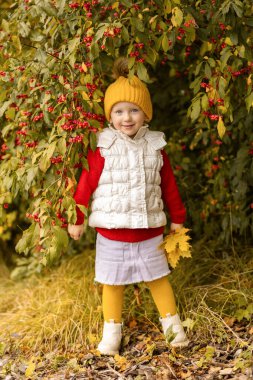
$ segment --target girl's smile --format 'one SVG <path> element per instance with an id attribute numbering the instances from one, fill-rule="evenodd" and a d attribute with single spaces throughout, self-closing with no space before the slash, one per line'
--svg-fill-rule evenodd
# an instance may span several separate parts
<path id="1" fill-rule="evenodd" d="M 127 102 L 120 102 L 115 104 L 112 108 L 110 121 L 115 129 L 119 130 L 129 136 L 134 137 L 138 131 L 144 124 L 146 117 L 142 109 L 133 103 Z"/>

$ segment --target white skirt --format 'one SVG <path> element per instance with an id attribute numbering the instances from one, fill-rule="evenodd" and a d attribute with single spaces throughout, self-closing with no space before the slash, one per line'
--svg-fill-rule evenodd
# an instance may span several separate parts
<path id="1" fill-rule="evenodd" d="M 96 281 L 103 284 L 114 285 L 120 285 L 137 283 L 142 282 L 148 282 L 168 275 L 170 272 L 166 256 L 164 250 L 159 247 L 163 240 L 163 234 L 150 239 L 139 242 L 131 243 L 112 240 L 105 238 L 98 232 L 96 242 L 95 282 Z"/>

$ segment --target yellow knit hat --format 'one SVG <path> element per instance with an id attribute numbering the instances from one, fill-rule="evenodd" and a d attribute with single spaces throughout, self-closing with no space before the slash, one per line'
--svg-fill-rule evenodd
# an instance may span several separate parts
<path id="1" fill-rule="evenodd" d="M 151 101 L 150 94 L 145 84 L 136 76 L 133 76 L 130 80 L 127 76 L 128 70 L 128 63 L 126 58 L 121 58 L 115 62 L 114 68 L 114 72 L 117 77 L 116 81 L 111 84 L 107 89 L 105 93 L 104 103 L 104 107 L 105 115 L 108 121 L 110 121 L 110 116 L 112 107 L 119 102 L 130 102 L 135 104 L 141 108 L 147 117 L 147 121 L 150 121 L 152 118 L 152 105 Z"/>

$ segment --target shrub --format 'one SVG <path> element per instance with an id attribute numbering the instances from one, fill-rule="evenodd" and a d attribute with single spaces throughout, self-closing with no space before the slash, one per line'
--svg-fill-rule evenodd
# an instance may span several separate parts
<path id="1" fill-rule="evenodd" d="M 0 214 L 2 238 L 13 240 L 19 232 L 13 228 L 12 233 L 6 235 L 6 221 L 14 210 L 18 216 L 20 229 L 25 229 L 16 246 L 17 252 L 34 255 L 38 265 L 53 263 L 68 246 L 67 223 L 75 223 L 76 217 L 73 193 L 81 168 L 87 166 L 86 154 L 89 146 L 94 149 L 96 145 L 96 132 L 105 126 L 103 111 L 103 93 L 111 78 L 111 67 L 116 57 L 124 55 L 129 57 L 130 76 L 135 73 L 148 84 L 153 97 L 155 113 L 151 126 L 164 131 L 168 139 L 168 149 L 189 215 L 188 223 L 197 237 L 204 234 L 209 238 L 218 238 L 228 244 L 237 237 L 247 240 L 252 232 L 252 202 L 250 195 L 252 189 L 253 115 L 252 67 L 253 21 L 251 0 L 212 0 L 198 1 L 174 0 L 139 2 L 124 0 L 120 2 L 96 0 L 69 2 L 62 0 L 20 0 L 13 3 L 1 17 L 0 74 L 1 85 L 0 104 L 1 130 L 0 174 L 2 179 L 0 202 L 2 206 Z M 14 227 L 18 223 L 13 216 L 11 223 Z"/>

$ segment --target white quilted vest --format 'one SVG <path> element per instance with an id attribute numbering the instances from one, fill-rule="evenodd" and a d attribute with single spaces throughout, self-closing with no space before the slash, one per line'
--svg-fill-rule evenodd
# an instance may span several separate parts
<path id="1" fill-rule="evenodd" d="M 161 198 L 161 183 L 160 172 L 163 162 L 161 150 L 166 144 L 163 132 L 149 131 L 148 126 L 142 126 L 133 139 L 118 130 L 111 127 L 104 129 L 104 131 L 98 135 L 98 146 L 102 155 L 105 159 L 104 168 L 99 180 L 98 186 L 93 195 L 93 200 L 91 206 L 92 211 L 89 220 L 89 225 L 93 227 L 100 227 L 109 229 L 122 228 L 128 228 L 132 229 L 141 228 L 152 228 L 162 226 L 166 224 L 166 218 L 163 208 L 163 202 Z"/>

